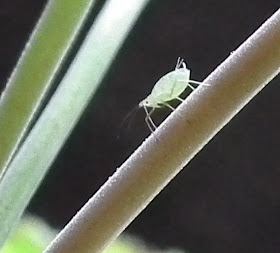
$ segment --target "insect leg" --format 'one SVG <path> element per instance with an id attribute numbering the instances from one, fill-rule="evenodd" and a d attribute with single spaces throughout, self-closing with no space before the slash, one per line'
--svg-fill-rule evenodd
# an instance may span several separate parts
<path id="1" fill-rule="evenodd" d="M 169 108 L 173 111 L 175 110 L 175 108 L 171 106 L 171 105 L 167 103 L 164 103 L 162 104 Z"/>
<path id="2" fill-rule="evenodd" d="M 149 112 L 146 106 L 143 106 L 146 114 L 145 120 L 147 125 L 151 132 L 154 132 L 157 127 L 153 121 L 151 117 L 152 113 L 154 112 L 155 108 L 153 108 L 149 111 L 151 112 Z"/>
<path id="3" fill-rule="evenodd" d="M 175 98 L 181 102 L 185 101 L 180 97 L 177 97 Z"/>
<path id="4" fill-rule="evenodd" d="M 199 84 L 200 85 L 201 84 L 207 86 L 211 86 L 211 85 L 206 83 L 192 80 L 189 80 L 189 83 Z"/>
<path id="5" fill-rule="evenodd" d="M 193 90 L 195 90 L 195 87 L 190 84 L 190 80 L 188 83 L 188 87 L 189 87 Z"/>

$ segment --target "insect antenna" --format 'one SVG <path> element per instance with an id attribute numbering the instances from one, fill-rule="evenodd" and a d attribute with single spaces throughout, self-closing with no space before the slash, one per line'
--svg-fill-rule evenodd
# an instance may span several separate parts
<path id="1" fill-rule="evenodd" d="M 119 139 L 121 135 L 121 132 L 125 123 L 126 123 L 128 119 L 129 120 L 127 126 L 127 128 L 129 128 L 135 116 L 137 111 L 139 108 L 139 107 L 137 104 L 133 109 L 129 111 L 125 117 L 123 119 L 120 125 L 119 126 L 119 134 L 117 135 L 117 139 Z M 132 116 L 134 117 L 131 117 Z"/>

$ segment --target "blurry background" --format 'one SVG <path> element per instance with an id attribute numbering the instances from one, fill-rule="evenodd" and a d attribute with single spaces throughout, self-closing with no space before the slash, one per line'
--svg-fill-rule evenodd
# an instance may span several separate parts
<path id="1" fill-rule="evenodd" d="M 62 227 L 150 133 L 144 121 L 144 112 L 139 110 L 131 122 L 122 122 L 125 117 L 139 101 L 145 97 L 159 78 L 174 68 L 178 56 L 183 57 L 186 61 L 194 80 L 202 80 L 280 7 L 279 0 L 164 0 L 158 1 L 154 0 L 144 12 L 115 61 L 102 85 L 66 144 L 30 205 L 28 211 L 42 217 L 56 228 Z M 280 142 L 279 87 L 280 77 L 272 82 L 229 124 L 204 149 L 171 183 L 125 231 L 163 248 L 174 246 L 190 250 L 194 253 L 251 252 L 280 252 L 280 170 L 279 147 Z M 21 0 L 7 1 L 0 1 L 0 82 L 2 90 L 17 59 L 47 0 Z M 158 125 L 170 112 L 167 108 L 155 113 L 154 120 Z M 99 0 L 100 7 L 104 1 Z"/>

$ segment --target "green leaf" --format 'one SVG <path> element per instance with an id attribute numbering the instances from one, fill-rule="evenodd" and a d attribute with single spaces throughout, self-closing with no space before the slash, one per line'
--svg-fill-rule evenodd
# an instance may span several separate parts
<path id="1" fill-rule="evenodd" d="M 47 5 L 30 38 L 8 82 L 4 91 L 1 95 L 0 104 L 0 176 L 2 174 L 12 158 L 16 150 L 30 127 L 30 124 L 36 115 L 47 93 L 55 78 L 61 69 L 62 64 L 81 29 L 82 25 L 94 4 L 96 0 L 51 0 Z"/>
<path id="2" fill-rule="evenodd" d="M 0 235 L 0 246 L 3 245 L 11 231 L 16 224 L 47 171 L 50 166 L 87 105 L 92 96 L 96 91 L 105 74 L 116 55 L 128 33 L 144 7 L 148 0 L 136 0 L 127 2 L 123 5 L 124 0 L 112 0 L 107 2 L 91 28 L 85 40 L 78 53 L 59 86 L 14 158 L 11 162 L 0 184 L 0 222 L 1 226 Z"/>

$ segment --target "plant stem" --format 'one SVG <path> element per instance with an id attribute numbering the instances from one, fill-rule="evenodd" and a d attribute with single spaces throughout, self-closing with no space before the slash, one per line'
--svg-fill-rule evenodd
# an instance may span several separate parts
<path id="1" fill-rule="evenodd" d="M 245 42 L 208 76 L 205 81 L 210 87 L 202 85 L 187 98 L 165 121 L 132 155 L 108 180 L 74 217 L 50 245 L 44 253 L 77 253 L 102 252 L 131 222 L 149 203 L 218 132 L 225 125 L 271 80 L 280 72 L 280 9 L 268 20 Z"/>
<path id="2" fill-rule="evenodd" d="M 12 159 L 18 147 L 25 137 L 26 133 L 30 130 L 31 123 L 36 116 L 55 78 L 58 74 L 61 68 L 62 64 L 69 52 L 88 14 L 94 5 L 95 0 L 50 0 L 36 26 L 7 84 L 5 89 L 0 97 L 0 178 L 2 177 L 5 170 Z"/>
<path id="3" fill-rule="evenodd" d="M 0 183 L 0 247 L 4 244 L 11 231 L 15 226 L 37 188 L 80 117 L 88 103 L 96 91 L 129 32 L 135 23 L 141 12 L 149 0 L 109 0 L 105 4 L 92 26 L 77 54 L 64 77 L 24 142 L 9 165 Z"/>

